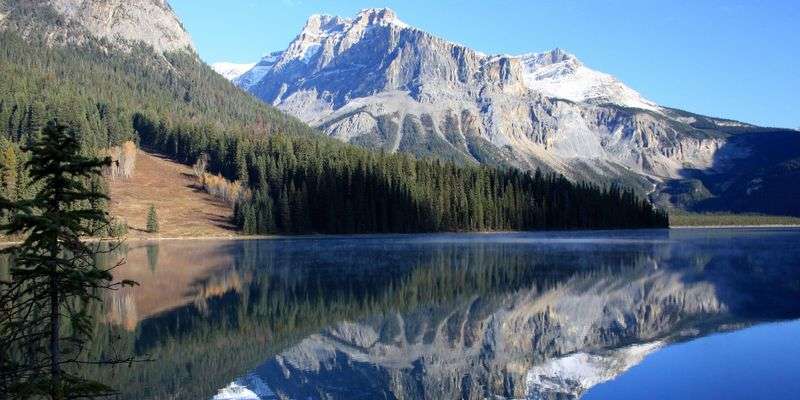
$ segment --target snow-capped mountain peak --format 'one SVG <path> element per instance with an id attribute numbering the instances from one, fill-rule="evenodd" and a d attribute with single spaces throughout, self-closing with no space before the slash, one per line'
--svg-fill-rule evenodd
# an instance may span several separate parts
<path id="1" fill-rule="evenodd" d="M 224 77 L 229 80 L 234 80 L 254 67 L 257 63 L 244 63 L 246 64 L 238 63 L 222 62 L 218 62 L 211 65 L 212 68 L 218 73 Z"/>
<path id="2" fill-rule="evenodd" d="M 332 16 L 315 14 L 308 19 L 302 31 L 289 46 L 282 56 L 283 61 L 300 60 L 307 64 L 313 56 L 317 54 L 325 40 L 332 36 L 337 36 L 342 34 L 349 26 L 349 22 L 341 18 Z"/>
<path id="3" fill-rule="evenodd" d="M 538 53 L 528 53 L 517 56 L 528 68 L 533 69 L 554 64 L 563 63 L 573 65 L 581 65 L 580 61 L 572 54 L 566 52 L 560 48 L 556 48 L 548 52 Z"/>
<path id="4" fill-rule="evenodd" d="M 309 17 L 301 32 L 290 44 L 277 64 L 282 65 L 295 61 L 300 61 L 306 64 L 310 64 L 321 51 L 326 55 L 325 60 L 329 59 L 334 55 L 345 51 L 352 45 L 358 42 L 370 27 L 394 27 L 400 29 L 410 28 L 407 24 L 399 20 L 393 10 L 386 8 L 369 8 L 362 10 L 352 19 L 322 14 L 314 14 Z"/>
<path id="5" fill-rule="evenodd" d="M 557 48 L 549 52 L 525 54 L 515 57 L 520 60 L 524 69 L 523 74 L 523 79 L 527 87 L 549 97 L 566 99 L 575 102 L 584 102 L 598 104 L 609 103 L 628 107 L 660 112 L 660 107 L 623 83 L 611 75 L 596 71 L 587 67 L 573 55 Z"/>
<path id="6" fill-rule="evenodd" d="M 392 9 L 388 8 L 368 8 L 360 11 L 355 19 L 355 23 L 370 25 L 378 25 L 382 26 L 393 25 L 403 28 L 408 28 L 409 25 L 400 20 Z"/>
<path id="7" fill-rule="evenodd" d="M 603 354 L 576 353 L 560 358 L 552 359 L 533 367 L 528 371 L 526 379 L 526 399 L 535 400 L 541 400 L 554 398 L 565 399 L 578 399 L 589 389 L 599 384 L 613 379 L 644 360 L 650 354 L 661 348 L 665 344 L 657 341 L 652 343 L 647 343 L 608 351 Z"/>

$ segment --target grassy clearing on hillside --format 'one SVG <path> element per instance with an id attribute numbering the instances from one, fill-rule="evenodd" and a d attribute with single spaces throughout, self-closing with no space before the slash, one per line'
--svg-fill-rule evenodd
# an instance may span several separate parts
<path id="1" fill-rule="evenodd" d="M 185 237 L 232 236 L 237 235 L 236 227 L 231 224 L 232 210 L 228 205 L 206 193 L 199 186 L 190 167 L 143 151 L 139 151 L 133 176 L 128 179 L 115 179 L 110 184 L 111 214 L 127 223 L 128 227 L 128 237 Z M 158 217 L 159 232 L 155 234 L 147 232 L 147 214 L 151 204 L 155 206 Z"/>
<path id="2" fill-rule="evenodd" d="M 670 213 L 670 224 L 672 227 L 687 226 L 730 226 L 761 225 L 800 225 L 800 218 L 787 216 L 778 216 L 758 214 L 736 214 L 714 213 L 689 213 L 677 212 L 675 213 Z"/>

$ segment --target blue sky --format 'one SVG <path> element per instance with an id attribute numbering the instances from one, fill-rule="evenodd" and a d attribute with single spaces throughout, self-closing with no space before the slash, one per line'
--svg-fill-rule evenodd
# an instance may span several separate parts
<path id="1" fill-rule="evenodd" d="M 366 7 L 390 7 L 407 23 L 447 39 L 487 53 L 519 53 L 544 51 L 558 47 L 574 54 L 590 67 L 616 76 L 657 103 L 703 114 L 736 119 L 761 125 L 800 128 L 800 0 L 656 1 L 609 0 L 602 1 L 462 0 L 387 0 L 381 1 L 341 0 L 169 0 L 191 35 L 202 58 L 207 61 L 254 62 L 270 51 L 283 50 L 299 32 L 309 15 L 317 12 L 350 17 Z"/>

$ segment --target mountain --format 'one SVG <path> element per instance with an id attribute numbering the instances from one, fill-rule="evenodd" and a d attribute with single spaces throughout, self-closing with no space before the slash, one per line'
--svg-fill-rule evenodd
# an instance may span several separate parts
<path id="1" fill-rule="evenodd" d="M 223 62 L 219 62 L 211 65 L 214 70 L 225 78 L 229 80 L 234 80 L 239 77 L 246 72 L 250 71 L 254 66 L 255 68 L 256 63 L 248 63 L 244 64 L 236 63 Z"/>
<path id="2" fill-rule="evenodd" d="M 115 46 L 123 48 L 143 43 L 151 47 L 158 53 L 183 50 L 195 51 L 190 37 L 166 0 L 70 0 L 24 1 L 4 0 L 0 5 L 0 25 L 5 19 L 2 15 L 11 15 L 15 17 L 7 20 L 7 24 L 13 26 L 25 35 L 42 34 L 51 42 L 80 44 L 87 40 L 87 33 L 94 38 L 102 39 Z"/>
<path id="3" fill-rule="evenodd" d="M 0 116 L 4 122 L 6 136 L 13 141 L 24 139 L 48 119 L 55 117 L 70 121 L 81 129 L 87 147 L 116 145 L 118 141 L 138 134 L 134 117 L 160 124 L 162 133 L 174 136 L 181 131 L 185 134 L 204 126 L 204 135 L 214 135 L 223 125 L 228 136 L 256 134 L 260 136 L 277 132 L 311 134 L 313 130 L 298 120 L 257 100 L 237 89 L 200 60 L 189 35 L 167 2 L 163 0 L 36 0 L 0 0 L 0 43 L 3 47 Z"/>
<path id="4" fill-rule="evenodd" d="M 772 207 L 760 191 L 764 187 L 790 193 L 783 197 L 796 198 L 799 190 L 783 186 L 790 172 L 776 166 L 800 158 L 800 146 L 779 160 L 766 157 L 751 158 L 761 147 L 750 141 L 768 142 L 776 135 L 793 144 L 800 142 L 796 131 L 760 128 L 744 123 L 694 114 L 657 105 L 612 76 L 590 69 L 574 56 L 559 49 L 543 53 L 519 55 L 488 55 L 437 37 L 402 22 L 391 9 L 364 9 L 353 18 L 313 15 L 287 49 L 269 54 L 249 71 L 234 79 L 234 83 L 270 104 L 293 115 L 340 140 L 390 152 L 406 152 L 421 156 L 433 156 L 463 163 L 481 163 L 558 172 L 572 179 L 628 185 L 664 206 L 679 206 L 691 209 L 725 209 L 742 190 L 730 191 L 733 186 L 751 188 L 735 211 L 763 211 L 800 214 L 800 206 Z M 745 140 L 737 139 L 744 133 L 757 136 Z M 748 165 L 749 172 L 743 175 L 741 165 Z M 777 168 L 779 177 L 769 174 Z"/>
<path id="5" fill-rule="evenodd" d="M 115 4 L 104 0 L 56 0 L 48 1 L 6 0 L 2 2 L 3 27 L 0 31 L 0 148 L 0 154 L 16 165 L 27 156 L 22 145 L 35 139 L 46 122 L 56 118 L 79 131 L 85 152 L 106 154 L 110 148 L 131 142 L 185 164 L 205 163 L 205 172 L 216 177 L 203 179 L 202 188 L 227 202 L 235 211 L 231 219 L 237 228 L 249 234 L 351 233 L 578 228 L 665 227 L 667 215 L 642 202 L 629 191 L 577 185 L 555 176 L 523 174 L 516 170 L 484 168 L 474 165 L 455 165 L 368 150 L 328 138 L 306 124 L 240 90 L 201 61 L 181 25 L 167 4 L 158 0 L 136 0 Z M 28 188 L 24 167 L 21 173 L 0 187 L 0 194 L 23 197 L 16 188 Z M 250 73 L 270 69 L 268 58 L 253 68 Z M 150 29 L 146 32 L 123 28 L 138 25 Z M 601 211 L 589 213 L 589 205 Z M 150 13 L 144 22 L 141 11 Z"/>

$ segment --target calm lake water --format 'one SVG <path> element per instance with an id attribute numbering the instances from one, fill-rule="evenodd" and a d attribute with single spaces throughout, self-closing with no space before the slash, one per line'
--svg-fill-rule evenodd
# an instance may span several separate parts
<path id="1" fill-rule="evenodd" d="M 120 387 L 124 399 L 451 399 L 516 398 L 541 399 L 772 399 L 800 397 L 800 307 L 800 229 L 714 230 L 674 230 L 326 237 L 247 241 L 174 241 L 129 244 L 124 254 L 129 262 L 115 272 L 118 278 L 137 280 L 142 286 L 112 293 L 105 302 L 104 317 L 110 328 L 98 337 L 97 351 L 137 355 L 154 361 L 92 372 Z"/>

